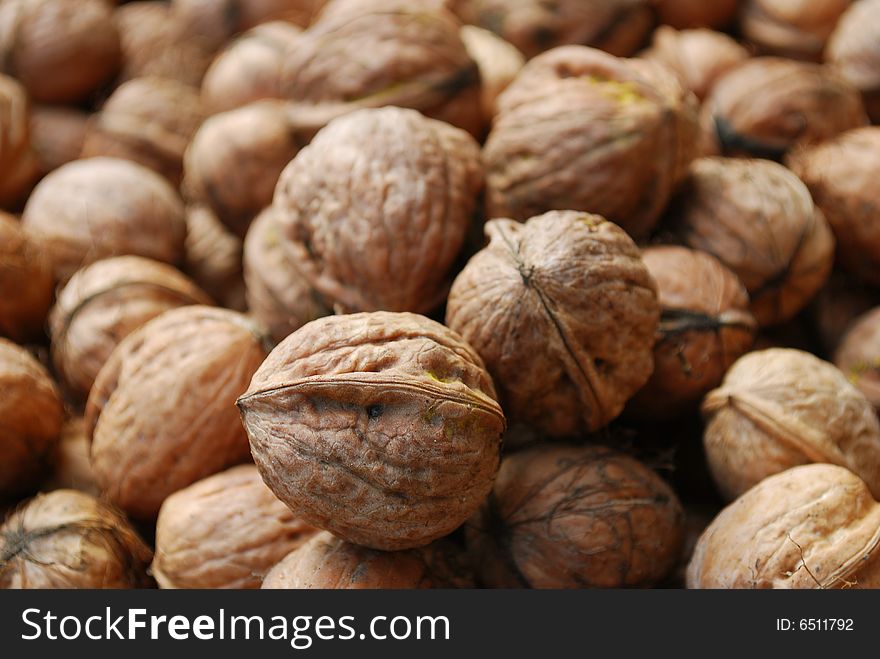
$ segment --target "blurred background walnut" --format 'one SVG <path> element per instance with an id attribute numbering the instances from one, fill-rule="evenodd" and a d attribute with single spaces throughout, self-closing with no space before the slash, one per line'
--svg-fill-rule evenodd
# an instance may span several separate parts
<path id="1" fill-rule="evenodd" d="M 814 61 L 820 60 L 827 40 L 844 12 L 853 4 L 853 0 L 744 0 L 739 23 L 744 37 L 759 48 L 762 53 Z"/>
<path id="2" fill-rule="evenodd" d="M 866 397 L 876 409 L 880 410 L 880 308 L 875 308 L 854 319 L 834 352 L 834 363 Z"/>
<path id="3" fill-rule="evenodd" d="M 840 72 L 840 74 L 862 92 L 868 113 L 875 123 L 880 122 L 880 0 L 860 0 L 852 5 L 841 18 L 828 43 L 825 55 L 827 61 Z"/>
<path id="4" fill-rule="evenodd" d="M 39 241 L 30 236 L 15 217 L 0 211 L 0 336 L 6 336 L 16 341 L 36 337 L 42 333 L 47 315 L 52 302 L 54 287 L 50 259 Z"/>
<path id="5" fill-rule="evenodd" d="M 91 115 L 75 107 L 62 105 L 36 105 L 31 108 L 30 121 L 30 135 L 31 145 L 38 164 L 39 176 L 43 177 L 61 166 L 79 158 L 81 154 Z"/>
<path id="6" fill-rule="evenodd" d="M 495 115 L 497 98 L 517 75 L 525 63 L 525 58 L 515 47 L 490 31 L 474 26 L 466 25 L 461 28 L 461 37 L 469 54 L 476 63 L 480 71 L 482 107 L 487 126 Z"/>
<path id="7" fill-rule="evenodd" d="M 225 227 L 208 208 L 197 205 L 189 205 L 186 211 L 187 236 L 185 243 L 185 258 L 183 271 L 223 307 L 238 311 L 244 311 L 247 307 L 243 274 L 243 242 Z"/>
<path id="8" fill-rule="evenodd" d="M 29 101 L 26 91 L 18 81 L 5 75 L 0 75 L 0 151 L 0 208 L 11 208 L 17 205 L 27 193 L 39 174 L 38 160 L 32 149 L 30 140 Z"/>
<path id="9" fill-rule="evenodd" d="M 652 0 L 660 21 L 677 29 L 689 29 L 706 27 L 718 29 L 729 27 L 734 21 L 740 4 L 740 0 Z"/>

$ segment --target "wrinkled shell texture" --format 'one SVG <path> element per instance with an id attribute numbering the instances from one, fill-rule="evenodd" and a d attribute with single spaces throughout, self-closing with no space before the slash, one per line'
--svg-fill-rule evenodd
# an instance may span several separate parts
<path id="1" fill-rule="evenodd" d="M 50 493 L 38 495 L 13 514 L 0 529 L 0 589 L 111 589 L 145 587 L 150 583 L 145 570 L 151 558 L 151 552 L 125 518 L 116 511 L 91 495 L 71 490 L 58 490 Z"/>
<path id="2" fill-rule="evenodd" d="M 354 112 L 332 122 L 282 171 L 273 201 L 285 253 L 328 304 L 345 311 L 387 310 L 426 313 L 438 307 L 448 291 L 450 271 L 462 247 L 476 204 L 476 197 L 482 186 L 482 169 L 478 144 L 465 132 L 407 109 L 384 108 Z"/>
<path id="3" fill-rule="evenodd" d="M 789 166 L 807 185 L 817 206 L 823 211 L 835 235 L 840 263 L 859 277 L 875 285 L 880 285 L 880 188 L 877 183 L 880 172 L 880 127 L 866 127 L 846 132 L 833 139 L 795 153 L 789 160 Z"/>
<path id="4" fill-rule="evenodd" d="M 875 123 L 880 122 L 880 0 L 858 0 L 841 18 L 828 44 L 826 51 L 826 60 L 840 71 L 842 76 L 852 83 L 863 93 L 869 114 Z"/>
<path id="5" fill-rule="evenodd" d="M 45 467 L 49 453 L 54 447 L 60 435 L 63 416 L 63 406 L 56 388 L 46 371 L 30 353 L 10 341 L 0 338 L 0 420 L 0 499 L 5 499 L 8 495 L 17 494 L 35 484 Z"/>
<path id="6" fill-rule="evenodd" d="M 880 409 L 880 308 L 874 309 L 855 319 L 850 328 L 843 337 L 834 355 L 834 363 L 866 397 L 876 409 Z"/>
<path id="7" fill-rule="evenodd" d="M 790 319 L 807 304 L 828 278 L 833 264 L 835 241 L 827 221 L 821 211 L 816 208 L 806 186 L 787 169 L 771 161 L 712 158 L 703 158 L 694 163 L 689 176 L 668 215 L 669 226 L 680 241 L 689 247 L 712 254 L 737 275 L 750 294 L 752 311 L 761 326 L 777 324 Z"/>
<path id="8" fill-rule="evenodd" d="M 490 587 L 569 588 L 598 587 L 647 587 L 669 575 L 677 560 L 684 533 L 684 512 L 673 491 L 659 476 L 634 459 L 598 446 L 573 447 L 560 445 L 547 445 L 512 454 L 504 459 L 493 492 L 479 514 L 469 521 L 466 529 L 468 546 L 483 584 Z"/>
<path id="9" fill-rule="evenodd" d="M 512 419 L 525 422 L 550 435 L 574 435 L 602 428 L 618 415 L 629 398 L 648 380 L 653 368 L 652 348 L 660 314 L 655 284 L 643 262 L 638 248 L 620 228 L 596 216 L 570 211 L 553 211 L 522 224 L 509 220 L 493 220 L 485 227 L 491 243 L 474 257 L 456 279 L 448 299 L 446 323 L 464 337 L 483 358 L 498 388 L 503 406 Z"/>
<path id="10" fill-rule="evenodd" d="M 416 314 L 377 312 L 327 317 L 307 324 L 276 347 L 254 376 L 249 389 L 238 401 L 254 459 L 270 489 L 303 520 L 349 541 L 375 549 L 392 550 L 422 546 L 453 531 L 471 515 L 487 496 L 498 468 L 501 435 L 506 424 L 490 378 L 477 354 L 454 331 Z"/>
<path id="11" fill-rule="evenodd" d="M 52 301 L 53 291 L 53 282 L 50 262 L 41 245 L 28 234 L 14 217 L 0 211 L 0 335 L 18 340 L 34 336 L 41 331 Z"/>
<path id="12" fill-rule="evenodd" d="M 240 423 L 234 403 L 266 355 L 252 321 L 235 312 L 199 306 L 191 306 L 168 311 L 124 338 L 100 371 L 88 399 L 86 419 L 92 438 L 92 463 L 107 498 L 134 517 L 146 519 L 155 518 L 164 499 L 172 493 L 218 471 L 248 460 L 247 438 Z"/>
<path id="13" fill-rule="evenodd" d="M 501 92 L 511 83 L 525 63 L 525 58 L 513 45 L 505 41 L 490 31 L 474 26 L 466 25 L 461 28 L 460 34 L 468 52 L 479 68 L 482 88 L 481 92 L 483 112 L 487 121 L 491 120 L 496 111 L 496 101 Z"/>
<path id="14" fill-rule="evenodd" d="M 308 540 L 316 530 L 296 519 L 287 507 L 264 484 L 255 466 L 241 465 L 202 480 L 170 496 L 163 504 L 157 521 L 155 554 L 151 570 L 160 588 L 259 588 L 266 573 L 287 555 Z"/>
<path id="15" fill-rule="evenodd" d="M 827 39 L 831 34 L 842 14 L 853 4 L 853 0 L 745 0 L 740 16 L 740 26 L 744 37 L 759 47 L 761 51 L 797 59 L 814 60 L 820 59 Z"/>
<path id="16" fill-rule="evenodd" d="M 32 108 L 30 119 L 31 143 L 39 164 L 40 173 L 44 175 L 80 157 L 88 126 L 90 115 L 79 109 L 65 106 L 37 105 Z"/>
<path id="17" fill-rule="evenodd" d="M 638 239 L 649 232 L 659 218 L 675 185 L 680 181 L 695 153 L 696 100 L 667 69 L 645 60 L 622 60 L 597 50 L 579 46 L 561 47 L 531 60 L 499 98 L 498 111 L 483 152 L 487 170 L 487 217 L 523 220 L 549 210 L 579 210 L 598 214 L 616 223 Z"/>
<path id="18" fill-rule="evenodd" d="M 0 71 L 16 77 L 23 83 L 33 100 L 60 103 L 81 100 L 114 74 L 120 62 L 120 44 L 118 32 L 113 20 L 113 8 L 104 0 L 4 0 L 0 9 Z"/>
<path id="19" fill-rule="evenodd" d="M 749 309 L 748 294 L 734 273 L 709 254 L 676 246 L 648 247 L 643 253 L 644 262 L 657 284 L 661 315 L 654 352 L 654 370 L 650 380 L 632 402 L 637 413 L 652 417 L 671 416 L 696 402 L 707 392 L 720 384 L 725 373 L 732 363 L 753 346 L 758 326 Z"/>
<path id="20" fill-rule="evenodd" d="M 859 91 L 832 69 L 817 64 L 771 57 L 751 58 L 725 75 L 717 82 L 703 105 L 701 119 L 707 152 L 733 156 L 747 156 L 779 160 L 793 147 L 822 141 L 850 129 L 864 125 L 868 121 Z"/>
<path id="21" fill-rule="evenodd" d="M 765 480 L 724 509 L 701 536 L 687 571 L 688 588 L 792 589 L 839 588 L 880 588 L 880 507 L 863 481 L 846 469 L 835 465 L 817 464 L 793 468 Z"/>
<path id="22" fill-rule="evenodd" d="M 80 268 L 100 259 L 120 255 L 137 255 L 174 264 L 179 263 L 183 257 L 186 229 L 183 205 L 174 188 L 162 177 L 141 165 L 124 160 L 108 158 L 94 158 L 71 162 L 50 174 L 39 183 L 29 198 L 22 217 L 22 224 L 40 238 L 52 261 L 55 280 L 64 283 Z"/>
<path id="23" fill-rule="evenodd" d="M 51 472 L 41 486 L 41 491 L 48 491 L 60 489 L 71 489 L 99 497 L 101 490 L 91 465 L 90 456 L 90 443 L 83 416 L 70 417 L 63 425 L 60 439 L 51 457 Z"/>
<path id="24" fill-rule="evenodd" d="M 846 467 L 864 479 L 873 492 L 880 493 L 880 424 L 870 403 L 835 366 L 799 350 L 776 348 L 750 353 L 739 359 L 728 372 L 721 386 L 706 395 L 702 408 L 706 422 L 704 444 L 710 469 L 721 493 L 730 501 L 766 477 L 792 467 L 813 462 L 830 463 Z"/>
<path id="25" fill-rule="evenodd" d="M 241 240 L 230 232 L 209 209 L 199 206 L 189 206 L 186 213 L 187 233 L 185 244 L 186 252 L 184 270 L 201 287 L 224 307 L 242 312 L 246 307 L 242 260 L 243 245 Z"/>
<path id="26" fill-rule="evenodd" d="M 16 200 L 31 181 L 30 172 L 21 173 L 31 166 L 29 162 L 32 156 L 30 152 L 29 101 L 25 90 L 17 80 L 0 74 L 0 146 L 0 204 L 7 204 Z"/>
<path id="27" fill-rule="evenodd" d="M 60 378 L 75 396 L 85 399 L 99 371 L 117 345 L 131 332 L 167 310 L 190 304 L 211 304 L 210 298 L 186 277 L 169 265 L 135 256 L 123 256 L 97 262 L 77 272 L 60 292 L 50 317 L 50 331 L 53 363 Z"/>
<path id="28" fill-rule="evenodd" d="M 662 23 L 667 24 L 679 29 L 708 27 L 715 28 L 721 28 L 726 27 L 732 23 L 739 7 L 739 0 L 713 0 L 709 2 L 705 0 L 654 0 L 655 8 Z"/>

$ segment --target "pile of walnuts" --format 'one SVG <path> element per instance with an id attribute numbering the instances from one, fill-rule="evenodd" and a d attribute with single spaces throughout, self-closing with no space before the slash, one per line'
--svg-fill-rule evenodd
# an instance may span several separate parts
<path id="1" fill-rule="evenodd" d="M 0 588 L 807 588 L 880 587 L 880 128 L 880 43 L 880 0 L 818 0 L 793 7 L 783 0 L 427 0 L 134 0 L 4 0 L 0 5 L 0 512 Z"/>

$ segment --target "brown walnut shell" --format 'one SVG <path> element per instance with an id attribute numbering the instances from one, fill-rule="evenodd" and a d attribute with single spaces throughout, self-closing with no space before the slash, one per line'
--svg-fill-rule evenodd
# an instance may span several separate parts
<path id="1" fill-rule="evenodd" d="M 298 517 L 343 539 L 375 549 L 392 550 L 422 546 L 455 530 L 475 511 L 490 490 L 499 464 L 500 443 L 505 421 L 490 378 L 477 354 L 454 331 L 416 314 L 377 312 L 328 317 L 308 323 L 279 344 L 257 371 L 247 392 L 238 401 L 254 458 L 268 486 Z"/>
<path id="2" fill-rule="evenodd" d="M 38 176 L 38 165 L 30 143 L 29 99 L 24 88 L 16 79 L 0 74 L 0 148 L 0 206 L 9 207 L 16 205 L 25 195 Z"/>
<path id="3" fill-rule="evenodd" d="M 758 325 L 749 310 L 748 294 L 736 275 L 712 256 L 703 252 L 675 246 L 658 246 L 645 249 L 641 255 L 651 275 L 657 283 L 661 315 L 654 351 L 654 370 L 652 376 L 631 402 L 630 408 L 636 415 L 652 418 L 671 417 L 695 405 L 707 392 L 720 384 L 727 369 L 754 344 Z"/>
<path id="4" fill-rule="evenodd" d="M 216 472 L 248 460 L 247 436 L 239 421 L 234 403 L 265 356 L 260 332 L 247 317 L 232 311 L 200 306 L 191 306 L 167 311 L 126 337 L 116 348 L 99 373 L 88 399 L 85 418 L 92 440 L 92 464 L 107 498 L 132 516 L 154 520 L 163 501 L 174 492 Z"/>
<path id="5" fill-rule="evenodd" d="M 682 179 L 695 153 L 696 99 L 682 88 L 674 74 L 658 64 L 635 59 L 625 60 L 582 46 L 560 47 L 531 60 L 499 98 L 497 114 L 483 152 L 487 170 L 487 217 L 508 217 L 521 221 L 550 210 L 576 210 L 599 214 L 616 223 L 636 238 L 646 236 L 657 222 L 676 184 Z"/>
<path id="6" fill-rule="evenodd" d="M 880 409 L 880 308 L 876 308 L 855 319 L 841 341 L 834 355 L 834 363 L 865 396 L 876 409 Z"/>
<path id="7" fill-rule="evenodd" d="M 39 173 L 43 176 L 80 157 L 90 118 L 89 114 L 76 108 L 67 106 L 37 105 L 32 108 L 30 118 L 31 144 L 39 165 Z"/>
<path id="8" fill-rule="evenodd" d="M 86 493 L 98 497 L 101 491 L 90 460 L 90 443 L 83 416 L 67 418 L 62 428 L 60 439 L 51 457 L 51 471 L 40 487 L 43 492 L 61 489 L 70 489 Z"/>
<path id="9" fill-rule="evenodd" d="M 734 21 L 739 8 L 740 0 L 654 0 L 654 6 L 660 21 L 677 29 L 687 29 L 708 27 L 719 29 L 727 27 Z"/>
<path id="10" fill-rule="evenodd" d="M 116 346 L 133 331 L 167 310 L 190 304 L 211 305 L 211 299 L 189 279 L 170 265 L 136 256 L 123 256 L 96 262 L 77 272 L 60 292 L 50 315 L 50 333 L 53 363 L 60 379 L 78 400 L 86 398 L 100 370 Z"/>
<path id="11" fill-rule="evenodd" d="M 257 589 L 270 569 L 289 553 L 305 543 L 317 530 L 295 518 L 287 507 L 265 486 L 255 465 L 240 465 L 208 477 L 171 495 L 163 504 L 158 517 L 156 531 L 156 547 L 151 572 L 161 588 L 188 589 L 222 588 Z"/>
<path id="12" fill-rule="evenodd" d="M 757 45 L 761 52 L 797 59 L 816 61 L 820 60 L 826 43 L 842 14 L 853 4 L 853 0 L 744 0 L 739 19 L 742 34 L 745 39 Z"/>
<path id="13" fill-rule="evenodd" d="M 82 157 L 86 158 L 104 156 L 134 161 L 162 175 L 174 185 L 179 185 L 183 171 L 183 158 L 186 148 L 202 121 L 203 115 L 198 89 L 175 80 L 152 77 L 134 79 L 124 83 L 115 90 L 92 120 L 83 145 Z"/>
<path id="14" fill-rule="evenodd" d="M 773 57 L 758 57 L 749 59 L 720 78 L 703 104 L 701 117 L 704 153 L 781 160 L 792 147 L 819 142 L 866 123 L 867 118 L 861 97 L 857 89 L 832 68 L 817 64 Z"/>
<path id="15" fill-rule="evenodd" d="M 187 235 L 185 244 L 186 252 L 184 270 L 197 284 L 224 307 L 238 311 L 244 311 L 246 307 L 242 260 L 243 245 L 241 240 L 230 232 L 209 209 L 199 206 L 189 206 L 186 213 Z"/>
<path id="16" fill-rule="evenodd" d="M 91 495 L 72 490 L 58 490 L 32 498 L 9 517 L 0 529 L 0 589 L 121 589 L 145 587 L 151 584 L 145 570 L 151 558 L 151 551 L 127 520 L 114 509 Z"/>
<path id="17" fill-rule="evenodd" d="M 38 482 L 48 462 L 48 457 L 59 439 L 63 416 L 63 405 L 55 385 L 42 365 L 25 349 L 5 339 L 0 338 L 0 426 L 0 499 L 23 492 Z"/>
<path id="18" fill-rule="evenodd" d="M 818 343 L 821 354 L 832 355 L 841 343 L 844 336 L 857 318 L 880 305 L 880 290 L 868 286 L 844 272 L 834 272 L 824 287 L 819 291 L 809 309 L 808 319 L 810 323 L 810 327 Z"/>
<path id="19" fill-rule="evenodd" d="M 841 75 L 858 88 L 862 93 L 869 116 L 876 123 L 880 123 L 880 0 L 858 0 L 848 9 L 841 18 L 827 45 L 825 56 L 827 61 L 839 71 Z"/>
<path id="20" fill-rule="evenodd" d="M 712 254 L 736 274 L 749 292 L 752 313 L 762 327 L 780 323 L 790 319 L 806 305 L 827 280 L 833 264 L 835 240 L 827 221 L 821 211 L 816 208 L 806 186 L 788 169 L 772 161 L 718 158 L 705 158 L 697 160 L 668 214 L 669 227 L 682 244 Z"/>
<path id="21" fill-rule="evenodd" d="M 835 235 L 840 264 L 870 284 L 880 285 L 880 189 L 877 184 L 880 173 L 880 127 L 866 127 L 848 131 L 823 143 L 794 152 L 786 163 L 806 183 L 816 204 L 825 215 Z"/>
<path id="22" fill-rule="evenodd" d="M 684 512 L 674 492 L 660 477 L 635 459 L 599 446 L 544 445 L 505 456 L 494 488 L 483 508 L 466 525 L 468 547 L 482 583 L 488 587 L 523 588 L 645 587 L 656 584 L 673 571 L 684 536 Z"/>
<path id="23" fill-rule="evenodd" d="M 815 464 L 796 467 L 766 479 L 724 509 L 701 536 L 687 571 L 687 587 L 692 588 L 758 589 L 875 588 L 880 587 L 880 504 L 874 498 L 865 483 L 847 469 L 835 465 Z"/>
<path id="24" fill-rule="evenodd" d="M 41 244 L 30 235 L 15 218 L 0 211 L 0 334 L 19 341 L 40 334 L 52 302 L 53 292 L 53 281 L 50 261 Z"/>
<path id="25" fill-rule="evenodd" d="M 498 386 L 503 407 L 513 420 L 522 421 L 552 435 L 575 435 L 604 427 L 621 412 L 625 403 L 648 379 L 653 367 L 652 349 L 660 315 L 655 283 L 644 264 L 638 249 L 622 229 L 598 216 L 568 211 L 554 211 L 520 224 L 511 220 L 492 220 L 485 226 L 490 245 L 473 257 L 454 282 L 447 305 L 446 322 L 478 351 Z"/>
<path id="26" fill-rule="evenodd" d="M 496 112 L 496 101 L 501 92 L 510 84 L 525 64 L 525 58 L 513 45 L 505 41 L 490 31 L 474 26 L 466 25 L 461 28 L 461 37 L 468 52 L 479 68 L 481 80 L 481 99 L 484 117 L 488 125 Z"/>
<path id="27" fill-rule="evenodd" d="M 281 231 L 283 249 L 309 283 L 330 304 L 343 311 L 369 311 L 376 310 L 429 312 L 441 304 L 449 288 L 450 272 L 462 248 L 482 184 L 482 168 L 478 144 L 465 132 L 411 110 L 390 107 L 353 112 L 332 122 L 284 169 L 278 182 L 273 204 Z"/>
<path id="28" fill-rule="evenodd" d="M 16 77 L 27 89 L 31 97 L 36 101 L 61 103 L 83 100 L 116 72 L 120 62 L 120 42 L 118 32 L 113 20 L 113 8 L 104 0 L 5 0 L 0 5 L 0 72 Z"/>
<path id="29" fill-rule="evenodd" d="M 182 262 L 186 229 L 184 207 L 175 189 L 163 178 L 151 170 L 130 161 L 110 158 L 94 158 L 71 162 L 50 173 L 36 186 L 25 207 L 22 219 L 23 225 L 41 240 L 52 262 L 54 278 L 63 284 L 80 268 L 103 258 L 132 254 L 174 264 Z"/>
<path id="30" fill-rule="evenodd" d="M 836 464 L 847 468 L 860 476 L 874 492 L 880 493 L 880 424 L 871 404 L 835 366 L 803 351 L 777 348 L 748 353 L 737 361 L 728 372 L 721 386 L 708 394 L 701 405 L 706 423 L 704 444 L 710 469 L 722 495 L 730 501 L 767 477 L 792 467 L 813 462 Z"/>

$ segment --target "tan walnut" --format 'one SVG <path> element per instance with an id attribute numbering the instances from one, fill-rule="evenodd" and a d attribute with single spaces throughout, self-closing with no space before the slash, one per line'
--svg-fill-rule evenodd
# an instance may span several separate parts
<path id="1" fill-rule="evenodd" d="M 207 207 L 196 205 L 189 205 L 186 212 L 187 235 L 185 245 L 186 252 L 183 270 L 188 275 L 214 299 L 224 307 L 238 311 L 246 310 L 245 289 L 243 274 L 243 242 L 225 227 Z"/>
<path id="2" fill-rule="evenodd" d="M 880 409 L 880 308 L 874 308 L 853 320 L 847 331 L 843 336 L 834 354 L 834 363 L 865 396 L 876 409 Z"/>
<path id="3" fill-rule="evenodd" d="M 49 258 L 39 241 L 34 239 L 20 224 L 16 218 L 0 211 L 0 336 L 6 336 L 16 340 L 23 340 L 40 334 L 52 302 L 53 292 L 53 278 Z"/>
<path id="4" fill-rule="evenodd" d="M 479 68 L 481 80 L 481 99 L 484 117 L 488 126 L 495 114 L 497 97 L 514 79 L 525 63 L 524 55 L 512 45 L 490 31 L 474 26 L 466 25 L 461 28 L 461 37 L 468 52 Z"/>
<path id="5" fill-rule="evenodd" d="M 841 18 L 827 45 L 825 56 L 827 62 L 837 69 L 841 75 L 858 88 L 862 93 L 868 113 L 875 123 L 880 122 L 880 0 L 860 0 L 853 3 Z"/>
<path id="6" fill-rule="evenodd" d="M 853 4 L 853 0 L 744 0 L 739 22 L 742 33 L 746 40 L 758 46 L 761 52 L 796 59 L 815 61 L 820 60 L 827 40 L 835 28 L 842 14 Z"/>

